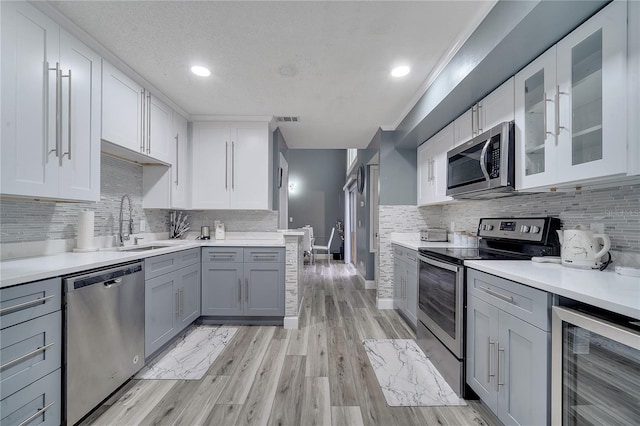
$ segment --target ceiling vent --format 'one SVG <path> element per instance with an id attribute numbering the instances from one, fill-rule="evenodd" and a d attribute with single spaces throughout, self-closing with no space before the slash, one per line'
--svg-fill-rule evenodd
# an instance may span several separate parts
<path id="1" fill-rule="evenodd" d="M 276 117 L 275 118 L 276 122 L 298 122 L 300 121 L 300 117 L 294 116 L 278 116 Z"/>

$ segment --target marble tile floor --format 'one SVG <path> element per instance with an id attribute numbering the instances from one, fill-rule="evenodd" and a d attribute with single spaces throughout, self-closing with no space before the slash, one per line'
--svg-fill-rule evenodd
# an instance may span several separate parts
<path id="1" fill-rule="evenodd" d="M 415 341 L 410 339 L 382 339 L 380 340 L 364 340 L 363 344 L 383 393 L 387 404 L 391 406 L 451 406 L 466 405 L 464 399 L 458 397 L 419 347 Z"/>
<path id="2" fill-rule="evenodd" d="M 415 334 L 394 310 L 377 310 L 375 290 L 366 290 L 357 277 L 354 266 L 335 261 L 320 261 L 304 267 L 304 297 L 299 330 L 285 330 L 281 327 L 265 326 L 238 326 L 234 337 L 200 380 L 131 380 L 83 421 L 83 425 L 377 425 L 498 425 L 497 420 L 477 401 L 467 401 L 468 406 L 392 407 L 387 404 L 362 341 L 370 339 L 415 339 Z"/>
<path id="3" fill-rule="evenodd" d="M 150 365 L 145 366 L 135 377 L 135 379 L 182 380 L 198 380 L 202 378 L 216 359 L 236 333 L 237 329 L 228 327 L 203 325 L 194 325 L 154 359 Z"/>

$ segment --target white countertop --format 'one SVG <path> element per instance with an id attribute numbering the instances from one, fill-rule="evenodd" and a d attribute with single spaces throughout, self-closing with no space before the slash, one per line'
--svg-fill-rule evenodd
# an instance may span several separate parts
<path id="1" fill-rule="evenodd" d="M 232 236 L 224 240 L 170 240 L 152 241 L 139 245 L 142 247 L 146 245 L 171 244 L 171 246 L 142 252 L 134 252 L 118 251 L 114 249 L 103 249 L 99 251 L 84 253 L 67 252 L 44 256 L 39 256 L 10 260 L 0 262 L 0 288 L 84 271 L 113 265 L 198 247 L 285 247 L 283 234 L 273 233 L 273 235 L 261 235 L 254 238 L 242 238 L 238 236 Z"/>
<path id="2" fill-rule="evenodd" d="M 529 261 L 473 260 L 464 262 L 465 266 L 565 297 L 637 319 L 640 319 L 640 278 L 620 275 L 612 271 L 597 271 L 574 269 L 555 264 L 541 263 L 536 263 Z"/>

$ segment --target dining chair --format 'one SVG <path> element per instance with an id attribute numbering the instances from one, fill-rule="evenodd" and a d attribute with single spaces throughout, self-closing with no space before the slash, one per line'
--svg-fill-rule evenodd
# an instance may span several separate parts
<path id="1" fill-rule="evenodd" d="M 330 251 L 332 240 L 334 236 L 335 231 L 335 227 L 333 227 L 331 232 L 330 237 L 326 246 L 313 244 L 312 247 L 312 262 L 315 262 L 315 258 L 318 250 L 326 251 L 330 262 Z"/>

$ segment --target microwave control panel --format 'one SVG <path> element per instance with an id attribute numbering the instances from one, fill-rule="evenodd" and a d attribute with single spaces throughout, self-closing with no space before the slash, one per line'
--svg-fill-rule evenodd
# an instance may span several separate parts
<path id="1" fill-rule="evenodd" d="M 498 178 L 500 177 L 500 163 L 501 153 L 500 144 L 500 135 L 496 135 L 491 138 L 490 149 L 488 154 L 488 162 L 489 166 L 488 169 L 489 175 L 491 179 Z"/>

